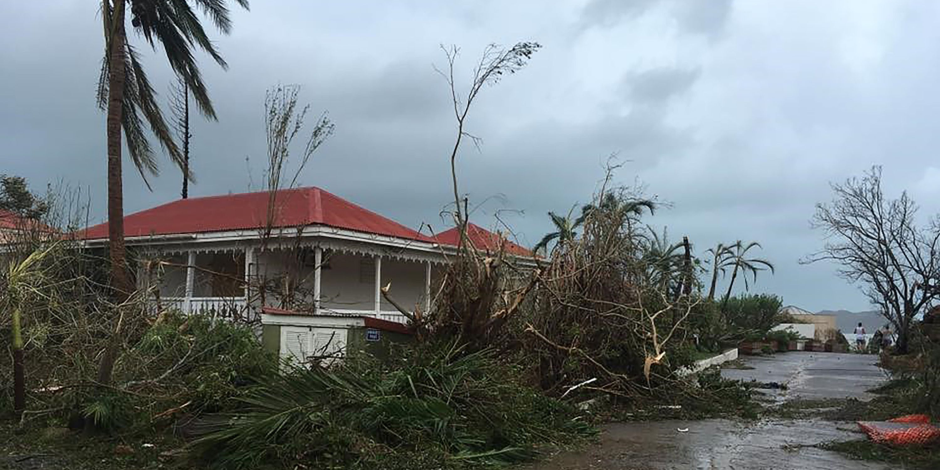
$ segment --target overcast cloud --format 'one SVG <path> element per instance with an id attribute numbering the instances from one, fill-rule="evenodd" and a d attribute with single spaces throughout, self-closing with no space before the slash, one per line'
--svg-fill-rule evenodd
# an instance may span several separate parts
<path id="1" fill-rule="evenodd" d="M 888 192 L 910 190 L 927 214 L 939 210 L 940 164 L 934 156 L 940 140 L 937 85 L 940 81 L 940 3 L 932 1 L 732 1 L 657 0 L 384 2 L 255 1 L 250 12 L 234 11 L 232 36 L 214 36 L 231 69 L 224 72 L 203 57 L 203 70 L 220 119 L 216 124 L 195 119 L 193 148 L 194 196 L 259 189 L 264 156 L 263 105 L 265 89 L 278 83 L 298 83 L 313 115 L 328 112 L 337 129 L 301 176 L 303 185 L 317 185 L 410 226 L 444 227 L 438 214 L 449 199 L 448 152 L 455 132 L 445 84 L 432 68 L 445 62 L 439 44 L 462 47 L 460 78 L 469 78 L 470 66 L 486 44 L 533 40 L 544 45 L 525 70 L 484 91 L 468 123 L 470 132 L 484 139 L 479 152 L 467 145 L 458 161 L 462 188 L 479 205 L 473 221 L 491 227 L 497 212 L 516 230 L 521 243 L 532 245 L 550 228 L 546 211 L 563 211 L 589 200 L 611 153 L 624 163 L 616 178 L 622 184 L 640 182 L 671 207 L 648 220 L 677 239 L 687 234 L 700 251 L 720 241 L 759 240 L 778 274 L 761 276 L 754 290 L 781 294 L 785 302 L 813 310 L 869 307 L 857 290 L 836 277 L 832 265 L 800 266 L 797 260 L 821 246 L 820 236 L 808 227 L 814 203 L 830 198 L 828 183 L 858 174 L 873 164 L 882 164 Z M 105 116 L 95 108 L 94 92 L 103 48 L 97 2 L 82 0 L 0 3 L 0 138 L 1 172 L 26 176 L 35 189 L 61 179 L 90 189 L 95 222 L 105 216 Z M 125 165 L 125 200 L 128 213 L 175 199 L 179 192 L 179 174 L 165 161 L 150 193 L 134 170 Z M 145 62 L 159 91 L 166 90 L 170 75 L 160 55 L 148 54 Z"/>

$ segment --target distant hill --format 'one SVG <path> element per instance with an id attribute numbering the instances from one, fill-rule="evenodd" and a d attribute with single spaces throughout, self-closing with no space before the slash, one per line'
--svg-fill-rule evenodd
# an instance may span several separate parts
<path id="1" fill-rule="evenodd" d="M 837 316 L 837 327 L 844 333 L 852 333 L 859 322 L 861 322 L 868 333 L 872 333 L 886 324 L 888 322 L 878 311 L 853 312 L 845 310 L 824 310 L 816 313 L 823 314 L 833 314 Z"/>

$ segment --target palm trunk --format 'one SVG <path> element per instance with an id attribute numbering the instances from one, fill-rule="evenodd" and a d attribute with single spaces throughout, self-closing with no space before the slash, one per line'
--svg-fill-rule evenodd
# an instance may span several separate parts
<path id="1" fill-rule="evenodd" d="M 693 277 L 692 259 L 690 242 L 687 236 L 683 236 L 684 253 L 683 258 L 683 283 L 682 294 L 687 295 L 691 295 L 694 276 Z"/>
<path id="2" fill-rule="evenodd" d="M 726 294 L 724 298 L 723 304 L 726 305 L 731 296 L 732 290 L 736 277 L 738 271 L 738 267 L 739 266 L 735 265 L 729 284 Z"/>
<path id="3" fill-rule="evenodd" d="M 714 300 L 714 297 L 716 290 L 718 274 L 718 265 L 717 267 L 718 260 L 716 256 L 713 270 L 712 277 L 708 294 L 708 300 Z"/>
<path id="4" fill-rule="evenodd" d="M 189 146 L 190 142 L 189 123 L 189 107 L 188 84 L 184 81 L 183 85 L 184 101 L 183 130 L 183 154 L 184 160 L 182 194 L 181 192 L 182 199 L 188 199 L 189 168 Z"/>
<path id="5" fill-rule="evenodd" d="M 110 41 L 109 77 L 107 125 L 108 222 L 109 232 L 109 251 L 111 267 L 111 287 L 116 303 L 120 304 L 128 298 L 132 290 L 126 264 L 123 218 L 122 144 L 122 129 L 123 103 L 126 73 L 125 65 L 126 39 L 125 26 L 125 0 L 114 0 L 114 9 L 112 19 L 112 31 Z M 114 345 L 116 341 L 112 338 L 99 364 L 97 382 L 105 384 L 110 382 L 116 355 Z"/>
<path id="6" fill-rule="evenodd" d="M 25 409 L 25 385 L 24 344 L 22 340 L 20 310 L 16 307 L 12 313 L 12 331 L 14 395 L 14 412 L 17 417 L 21 416 Z"/>

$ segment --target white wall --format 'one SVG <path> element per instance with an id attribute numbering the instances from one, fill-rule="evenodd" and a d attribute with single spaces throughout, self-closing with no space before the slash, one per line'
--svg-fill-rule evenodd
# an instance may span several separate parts
<path id="1" fill-rule="evenodd" d="M 160 281 L 160 293 L 161 297 L 181 297 L 185 296 L 186 275 L 186 269 L 178 266 L 165 266 Z M 178 255 L 167 258 L 166 261 L 177 265 L 184 265 L 188 262 L 186 255 Z"/>
<path id="2" fill-rule="evenodd" d="M 323 260 L 328 263 L 321 269 L 321 307 L 327 309 L 374 310 L 375 282 L 375 266 L 373 257 L 332 252 L 326 251 Z M 391 294 L 394 299 L 405 307 L 410 309 L 419 302 L 423 302 L 425 289 L 425 264 L 422 263 L 382 258 L 382 286 L 392 283 Z M 292 252 L 262 253 L 258 258 L 257 273 L 261 273 L 273 280 L 288 270 L 309 296 L 302 301 L 313 304 L 312 296 L 314 285 L 314 267 L 312 262 L 306 264 Z M 381 309 L 385 311 L 393 311 L 394 307 L 383 299 Z M 277 299 L 267 300 L 268 305 L 277 306 Z M 275 296 L 279 293 L 270 293 Z"/>
<path id="3" fill-rule="evenodd" d="M 336 253 L 329 253 L 326 258 L 329 269 L 321 269 L 321 308 L 327 308 L 365 310 L 374 310 L 375 269 L 370 259 L 362 256 Z M 383 271 L 388 263 L 386 259 L 383 263 Z"/>
<path id="4" fill-rule="evenodd" d="M 811 339 L 815 339 L 816 326 L 815 324 L 791 323 L 784 323 L 773 328 L 772 331 L 783 330 L 794 331 L 799 334 L 804 338 Z"/>

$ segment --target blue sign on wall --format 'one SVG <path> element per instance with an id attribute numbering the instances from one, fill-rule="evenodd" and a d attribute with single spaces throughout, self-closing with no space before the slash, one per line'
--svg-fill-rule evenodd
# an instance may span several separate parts
<path id="1" fill-rule="evenodd" d="M 380 330 L 372 328 L 368 328 L 366 331 L 366 341 L 371 342 L 376 342 L 380 341 L 381 336 L 380 335 Z"/>

